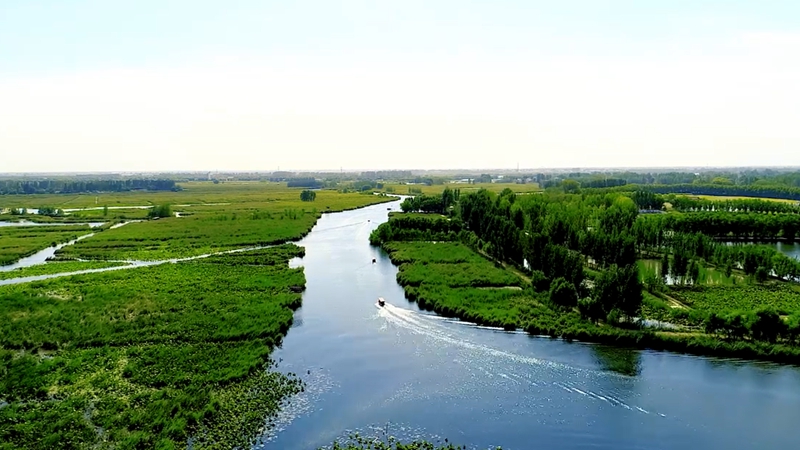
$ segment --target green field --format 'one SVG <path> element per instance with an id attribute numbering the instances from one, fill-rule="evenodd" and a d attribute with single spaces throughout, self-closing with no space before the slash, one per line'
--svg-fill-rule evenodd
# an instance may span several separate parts
<path id="1" fill-rule="evenodd" d="M 694 309 L 709 312 L 723 312 L 737 310 L 753 310 L 763 308 L 772 308 L 783 314 L 790 314 L 800 310 L 800 286 L 784 283 L 773 283 L 762 285 L 748 285 L 726 286 L 700 287 L 677 289 L 673 290 L 672 294 L 688 306 Z"/>
<path id="2" fill-rule="evenodd" d="M 398 264 L 413 262 L 417 262 L 424 264 L 433 262 L 438 263 L 466 263 L 485 264 L 488 260 L 464 245 L 456 242 L 442 242 L 435 244 L 423 242 L 390 242 L 383 245 L 384 249 L 388 252 L 393 263 Z"/>

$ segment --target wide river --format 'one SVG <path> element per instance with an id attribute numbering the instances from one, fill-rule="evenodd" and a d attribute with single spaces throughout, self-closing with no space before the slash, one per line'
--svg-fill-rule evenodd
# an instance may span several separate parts
<path id="1" fill-rule="evenodd" d="M 308 384 L 305 392 L 293 398 L 280 417 L 275 431 L 257 448 L 309 450 L 324 446 L 352 432 L 378 436 L 384 431 L 401 438 L 445 439 L 474 448 L 501 446 L 505 449 L 734 449 L 797 448 L 800 438 L 800 368 L 762 363 L 690 356 L 656 351 L 621 349 L 480 328 L 423 312 L 407 301 L 395 280 L 397 270 L 382 251 L 369 245 L 368 234 L 387 218 L 387 206 L 397 211 L 399 202 L 323 216 L 302 244 L 307 256 L 292 263 L 304 266 L 308 285 L 294 324 L 275 356 L 279 370 L 298 373 Z M 381 295 L 389 302 L 385 308 L 376 308 L 376 298 Z"/>

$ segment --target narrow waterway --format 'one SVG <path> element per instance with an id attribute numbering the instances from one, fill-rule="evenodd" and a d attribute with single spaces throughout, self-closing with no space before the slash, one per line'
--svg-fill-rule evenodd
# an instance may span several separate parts
<path id="1" fill-rule="evenodd" d="M 79 223 L 61 222 L 34 222 L 26 220 L 14 221 L 4 221 L 0 220 L 0 227 L 20 227 L 43 226 L 82 226 L 87 225 L 91 228 L 99 227 L 105 224 L 105 222 L 83 222 Z"/>
<path id="2" fill-rule="evenodd" d="M 794 448 L 800 440 L 800 369 L 778 365 L 617 348 L 538 337 L 471 326 L 423 312 L 406 300 L 395 280 L 397 270 L 384 253 L 368 244 L 369 233 L 388 217 L 386 204 L 322 217 L 311 233 L 300 244 L 306 248 L 306 257 L 293 263 L 304 266 L 307 284 L 302 307 L 276 358 L 280 370 L 298 373 L 309 386 L 283 410 L 276 429 L 257 448 L 313 450 L 355 431 L 370 435 L 388 434 L 404 438 L 445 438 L 479 449 L 499 445 L 506 449 L 673 449 L 677 448 L 774 449 Z M 378 295 L 388 300 L 385 308 L 375 307 Z M 397 210 L 399 201 L 388 205 Z"/>
<path id="3" fill-rule="evenodd" d="M 94 236 L 95 233 L 89 233 L 67 242 L 48 247 L 33 254 L 27 257 L 22 258 L 16 262 L 8 265 L 0 266 L 0 272 L 11 271 L 17 269 L 45 263 L 49 258 L 53 257 L 58 250 L 68 245 L 72 245 L 81 240 Z"/>

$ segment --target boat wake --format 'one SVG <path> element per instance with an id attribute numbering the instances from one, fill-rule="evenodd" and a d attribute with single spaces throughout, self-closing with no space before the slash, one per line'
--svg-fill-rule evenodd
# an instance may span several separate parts
<path id="1" fill-rule="evenodd" d="M 611 372 L 570 366 L 565 364 L 497 349 L 470 341 L 465 329 L 503 330 L 492 327 L 482 327 L 466 322 L 462 322 L 398 307 L 386 301 L 383 307 L 376 303 L 377 313 L 376 318 L 384 320 L 379 330 L 387 331 L 393 328 L 400 328 L 436 341 L 436 348 L 441 348 L 442 343 L 461 349 L 469 353 L 459 360 L 467 366 L 467 370 L 481 372 L 479 376 L 507 384 L 517 389 L 527 389 L 536 388 L 537 395 L 546 395 L 550 392 L 559 390 L 574 396 L 604 403 L 609 406 L 620 408 L 636 413 L 663 417 L 667 415 L 649 412 L 646 408 L 632 404 L 621 397 L 631 395 L 627 393 L 615 393 L 586 387 L 587 382 L 596 385 L 604 378 L 613 377 L 625 380 L 631 377 Z"/>

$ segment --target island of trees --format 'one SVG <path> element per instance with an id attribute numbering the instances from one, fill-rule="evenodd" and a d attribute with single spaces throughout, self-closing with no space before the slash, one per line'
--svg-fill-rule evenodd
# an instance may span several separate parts
<path id="1" fill-rule="evenodd" d="M 441 194 L 409 197 L 402 204 L 403 213 L 394 215 L 371 234 L 371 242 L 386 249 L 400 269 L 398 276 L 408 298 L 440 313 L 483 324 L 555 336 L 698 353 L 755 357 L 794 363 L 800 362 L 800 305 L 800 262 L 771 247 L 752 242 L 758 240 L 795 240 L 800 222 L 796 205 L 754 199 L 691 200 L 682 196 L 658 194 L 650 189 L 589 188 L 576 193 L 566 186 L 533 194 L 518 195 L 508 188 L 498 193 L 483 189 L 466 193 L 445 188 Z"/>

